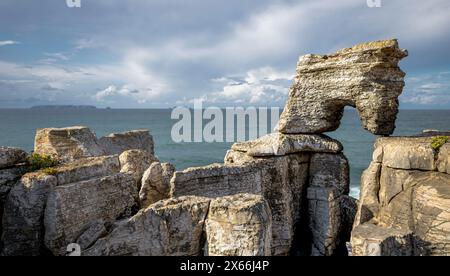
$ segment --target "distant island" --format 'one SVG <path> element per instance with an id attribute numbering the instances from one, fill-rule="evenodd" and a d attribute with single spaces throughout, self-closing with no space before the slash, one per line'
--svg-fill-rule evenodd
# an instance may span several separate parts
<path id="1" fill-rule="evenodd" d="M 88 110 L 97 109 L 97 107 L 96 106 L 86 105 L 40 105 L 38 106 L 33 106 L 29 109 L 72 109 L 83 110 L 90 109 Z"/>

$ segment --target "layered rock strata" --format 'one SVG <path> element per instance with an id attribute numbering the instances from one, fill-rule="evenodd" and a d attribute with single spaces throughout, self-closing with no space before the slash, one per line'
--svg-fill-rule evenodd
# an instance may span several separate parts
<path id="1" fill-rule="evenodd" d="M 432 137 L 393 137 L 377 139 L 372 163 L 364 173 L 361 182 L 361 197 L 352 235 L 353 255 L 450 255 L 450 175 L 448 170 L 449 146 L 448 142 L 438 149 L 431 148 Z"/>
<path id="2" fill-rule="evenodd" d="M 398 62 L 408 55 L 407 51 L 400 49 L 396 40 L 385 40 L 360 44 L 353 47 L 344 49 L 329 55 L 307 55 L 300 58 L 297 67 L 297 74 L 291 89 L 288 101 L 279 121 L 278 130 L 283 133 L 319 133 L 336 130 L 339 126 L 345 106 L 351 106 L 357 109 L 364 128 L 377 135 L 388 135 L 393 133 L 395 126 L 395 121 L 398 110 L 398 97 L 401 93 L 405 83 L 403 79 L 405 75 L 398 66 Z"/>

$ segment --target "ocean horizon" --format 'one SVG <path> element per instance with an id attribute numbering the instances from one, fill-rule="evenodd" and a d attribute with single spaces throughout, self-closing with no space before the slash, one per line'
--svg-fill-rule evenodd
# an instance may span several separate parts
<path id="1" fill-rule="evenodd" d="M 135 129 L 148 129 L 154 138 L 156 155 L 161 161 L 173 163 L 178 171 L 190 167 L 204 166 L 213 163 L 222 163 L 227 150 L 231 147 L 232 143 L 223 142 L 217 143 L 174 143 L 171 138 L 171 128 L 178 120 L 171 120 L 171 108 L 143 109 L 57 109 L 17 109 L 19 108 L 9 109 L 1 108 L 0 113 L 0 145 L 21 148 L 27 151 L 32 151 L 34 146 L 34 137 L 36 129 L 51 127 L 64 127 L 78 125 L 88 126 L 99 137 L 118 132 L 122 132 Z M 339 129 L 325 134 L 340 141 L 344 147 L 344 153 L 350 161 L 351 195 L 357 198 L 359 194 L 359 187 L 361 174 L 368 166 L 372 157 L 373 145 L 377 137 L 362 128 L 355 109 L 346 109 Z M 407 136 L 416 135 L 427 129 L 446 131 L 450 130 L 450 110 L 435 110 L 401 109 L 396 122 L 396 129 L 393 136 Z"/>

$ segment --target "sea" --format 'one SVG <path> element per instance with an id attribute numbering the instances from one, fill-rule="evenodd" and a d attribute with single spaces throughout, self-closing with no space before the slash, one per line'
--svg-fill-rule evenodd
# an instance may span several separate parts
<path id="1" fill-rule="evenodd" d="M 149 129 L 154 138 L 156 155 L 163 162 L 169 162 L 175 165 L 178 171 L 190 167 L 201 166 L 213 163 L 222 163 L 227 150 L 231 147 L 232 143 L 208 143 L 204 142 L 198 143 L 177 143 L 172 141 L 171 134 L 172 127 L 178 120 L 171 120 L 171 109 L 76 109 L 0 109 L 0 146 L 9 146 L 22 148 L 28 151 L 32 151 L 34 146 L 34 136 L 37 128 L 73 126 L 77 125 L 88 126 L 100 137 L 111 133 L 137 129 Z M 358 198 L 361 173 L 368 167 L 371 160 L 374 142 L 377 137 L 362 128 L 357 113 L 354 109 L 346 109 L 339 129 L 326 134 L 340 141 L 344 147 L 344 152 L 350 163 L 351 185 L 351 195 Z M 396 123 L 395 136 L 414 135 L 421 133 L 425 129 L 431 129 L 443 131 L 450 131 L 450 110 L 400 110 Z"/>

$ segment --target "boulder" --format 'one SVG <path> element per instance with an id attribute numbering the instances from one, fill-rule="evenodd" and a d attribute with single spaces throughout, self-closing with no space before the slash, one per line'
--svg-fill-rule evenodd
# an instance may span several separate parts
<path id="1" fill-rule="evenodd" d="M 272 226 L 270 209 L 267 203 L 262 196 L 246 194 L 240 194 L 232 196 L 219 198 L 212 200 L 206 223 L 206 230 L 207 242 L 205 254 L 209 256 L 270 256 L 271 252 Z"/>
<path id="2" fill-rule="evenodd" d="M 94 244 L 97 240 L 108 234 L 105 224 L 104 220 L 100 220 L 92 223 L 88 226 L 87 227 L 85 231 L 77 238 L 76 243 L 80 246 L 81 250 L 84 250 L 88 248 Z"/>
<path id="3" fill-rule="evenodd" d="M 124 220 L 116 224 L 109 235 L 99 240 L 91 247 L 82 253 L 83 255 L 90 256 L 189 256 L 196 256 L 201 254 L 202 248 L 202 240 L 204 225 L 207 216 L 210 203 L 210 198 L 192 197 L 180 197 L 160 201 L 140 211 L 136 215 L 129 219 Z"/>
<path id="4" fill-rule="evenodd" d="M 307 191 L 309 222 L 309 227 L 312 237 L 312 245 L 311 254 L 318 256 L 327 255 L 325 256 L 333 255 L 343 241 L 341 239 L 343 235 L 343 223 L 345 219 L 342 207 L 342 202 L 349 192 L 349 167 L 348 162 L 343 154 L 335 154 L 317 153 L 312 155 L 310 163 L 309 174 L 309 185 Z"/>
<path id="5" fill-rule="evenodd" d="M 149 168 L 151 164 L 155 162 L 159 162 L 159 160 L 147 151 L 139 150 L 127 150 L 122 153 L 119 157 L 121 168 L 122 173 L 130 174 L 134 179 L 137 184 L 138 189 L 140 189 L 141 183 L 142 178 L 145 171 Z"/>
<path id="6" fill-rule="evenodd" d="M 141 208 L 145 208 L 154 203 L 160 200 L 165 199 L 169 197 L 170 187 L 170 182 L 172 177 L 175 172 L 175 167 L 168 163 L 164 163 L 154 162 L 147 171 L 146 170 L 142 178 L 142 185 L 139 194 Z"/>
<path id="7" fill-rule="evenodd" d="M 379 151 L 382 150 L 383 154 L 382 161 L 383 165 L 392 168 L 410 170 L 436 170 L 435 156 L 435 152 L 431 146 L 431 137 L 385 137 L 377 139 L 375 146 Z"/>
<path id="8" fill-rule="evenodd" d="M 0 170 L 0 205 L 3 205 L 5 203 L 10 190 L 14 185 L 27 171 L 27 170 L 26 166 L 20 165 L 17 166 Z"/>
<path id="9" fill-rule="evenodd" d="M 287 104 L 281 116 L 277 129 L 282 133 L 295 134 L 304 133 L 321 133 L 336 130 L 339 126 L 345 106 L 351 106 L 357 109 L 364 128 L 377 135 L 389 135 L 393 133 L 395 126 L 395 121 L 398 110 L 398 98 L 405 84 L 403 80 L 405 73 L 400 70 L 398 64 L 401 59 L 407 56 L 407 51 L 399 48 L 397 40 L 392 39 L 365 43 L 341 50 L 332 55 L 307 55 L 300 58 L 297 67 L 297 75 L 292 86 Z"/>
<path id="10" fill-rule="evenodd" d="M 104 150 L 98 145 L 96 135 L 88 128 L 81 126 L 73 126 L 75 127 L 59 128 L 50 128 L 38 129 L 36 133 L 34 153 L 50 156 L 59 160 L 62 162 L 70 162 L 82 158 L 97 156 L 101 156 L 105 154 Z"/>
<path id="11" fill-rule="evenodd" d="M 415 236 L 416 250 L 416 255 L 425 255 L 450 256 L 450 251 L 449 247 L 450 241 L 450 177 L 448 174 L 436 173 L 435 173 L 417 178 L 415 181 L 418 185 L 413 194 L 412 210 L 413 227 Z"/>
<path id="12" fill-rule="evenodd" d="M 352 246 L 352 256 L 410 256 L 414 255 L 414 244 L 412 232 L 397 229 L 393 228 L 389 229 L 374 225 L 375 224 L 362 224 L 364 225 L 359 225 L 353 230 L 351 242 Z"/>
<path id="13" fill-rule="evenodd" d="M 75 242 L 80 235 L 92 224 L 100 220 L 107 222 L 112 223 L 119 219 L 130 217 L 137 210 L 137 201 L 138 195 L 135 183 L 130 175 L 118 173 L 107 177 L 95 178 L 80 182 L 67 184 L 55 187 L 50 191 L 46 206 L 44 219 L 45 233 L 45 245 L 55 255 L 64 255 L 69 244 Z"/>
<path id="14" fill-rule="evenodd" d="M 437 168 L 439 172 L 450 174 L 450 143 L 446 143 L 446 144 L 442 146 L 439 150 L 437 164 Z"/>
<path id="15" fill-rule="evenodd" d="M 146 151 L 150 154 L 154 155 L 154 145 L 153 138 L 150 134 L 148 130 L 135 130 L 122 133 L 115 133 L 99 139 L 99 143 L 105 152 L 105 153 L 109 155 L 120 154 L 125 151 L 130 150 L 141 150 Z"/>
<path id="16" fill-rule="evenodd" d="M 232 150 L 245 152 L 250 156 L 254 157 L 275 156 L 283 156 L 289 154 L 304 152 L 314 152 L 337 153 L 343 150 L 341 143 L 325 135 L 312 135 L 292 134 L 272 133 L 255 140 L 247 142 L 237 143 L 232 146 Z"/>
<path id="17" fill-rule="evenodd" d="M 27 171 L 27 167 L 24 165 L 18 165 L 5 169 L 0 169 L 0 239 L 3 231 L 2 228 L 1 218 L 3 217 L 4 209 L 4 205 L 11 189 L 20 179 Z M 2 247 L 0 242 L 0 252 Z"/>
<path id="18" fill-rule="evenodd" d="M 449 245 L 450 241 L 450 175 L 439 169 L 445 159 L 446 145 L 442 146 L 438 151 L 431 149 L 431 137 L 394 137 L 377 139 L 376 149 L 382 148 L 382 158 L 374 158 L 383 162 L 372 162 L 369 168 L 365 171 L 361 180 L 361 196 L 352 236 L 352 243 L 354 255 L 433 255 L 450 255 Z"/>
<path id="19" fill-rule="evenodd" d="M 31 173 L 23 176 L 21 180 L 11 189 L 6 202 L 3 219 L 3 229 L 2 240 L 4 245 L 2 255 L 10 256 L 23 255 L 41 255 L 46 253 L 42 244 L 44 237 L 43 226 L 44 211 L 48 195 L 51 189 L 55 187 L 57 183 L 56 177 L 46 175 L 39 173 Z"/>
<path id="20" fill-rule="evenodd" d="M 19 163 L 25 162 L 27 157 L 27 153 L 24 151 L 20 149 L 7 147 L 0 147 L 0 169 L 8 168 L 13 166 Z"/>
<path id="21" fill-rule="evenodd" d="M 371 163 L 368 168 L 363 173 L 361 177 L 360 194 L 360 198 L 358 208 L 355 219 L 354 224 L 355 228 L 359 224 L 367 222 L 374 218 L 379 211 L 380 205 L 378 194 L 380 190 L 380 178 L 382 163 L 372 162 Z"/>
<path id="22" fill-rule="evenodd" d="M 300 209 L 308 176 L 308 170 L 309 154 L 305 153 L 269 158 L 239 159 L 247 154 L 230 152 L 225 165 L 217 164 L 204 167 L 186 169 L 181 172 L 176 172 L 171 181 L 171 197 L 186 195 L 192 195 L 215 198 L 243 193 L 262 195 L 269 205 L 272 213 L 272 255 L 288 255 L 292 247 L 295 228 L 300 219 L 301 213 Z"/>
<path id="23" fill-rule="evenodd" d="M 117 173 L 120 171 L 119 157 L 117 155 L 113 156 L 107 156 L 84 158 L 73 161 L 54 168 L 54 176 L 56 176 L 58 185 L 62 185 L 81 181 L 109 175 Z"/>

